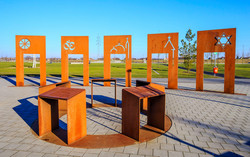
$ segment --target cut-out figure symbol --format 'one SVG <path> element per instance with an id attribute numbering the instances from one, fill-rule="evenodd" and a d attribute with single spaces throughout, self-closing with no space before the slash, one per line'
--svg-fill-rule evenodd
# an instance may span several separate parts
<path id="1" fill-rule="evenodd" d="M 218 41 L 214 44 L 216 45 L 220 45 L 224 50 L 224 48 L 226 45 L 231 45 L 230 39 L 232 36 L 233 35 L 229 36 L 230 35 L 227 36 L 224 32 L 221 36 L 217 37 L 214 38 Z"/>
<path id="2" fill-rule="evenodd" d="M 70 41 L 69 39 L 67 42 L 66 40 L 66 43 L 64 45 L 64 49 L 66 50 L 70 49 L 68 50 L 74 50 L 75 48 L 75 43 Z"/>
<path id="3" fill-rule="evenodd" d="M 20 48 L 24 49 L 28 49 L 30 46 L 30 41 L 27 39 L 21 39 L 19 42 L 19 44 Z"/>

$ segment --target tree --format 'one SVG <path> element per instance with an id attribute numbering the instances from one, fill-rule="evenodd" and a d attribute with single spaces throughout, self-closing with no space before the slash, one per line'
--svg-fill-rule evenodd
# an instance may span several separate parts
<path id="1" fill-rule="evenodd" d="M 180 54 L 180 55 L 184 57 L 184 66 L 187 70 L 188 74 L 189 72 L 189 71 L 192 65 L 195 61 L 197 48 L 196 49 L 196 45 L 197 41 L 192 42 L 195 36 L 195 34 L 192 34 L 192 30 L 190 28 L 187 32 L 185 37 L 186 41 L 183 38 L 181 41 L 182 47 L 179 48 Z"/>

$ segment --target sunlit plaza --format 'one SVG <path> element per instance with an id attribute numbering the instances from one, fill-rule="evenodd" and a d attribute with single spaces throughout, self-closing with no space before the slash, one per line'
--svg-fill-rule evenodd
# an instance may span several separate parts
<path id="1" fill-rule="evenodd" d="M 37 99 L 39 83 L 39 78 L 29 77 L 25 77 L 25 87 L 15 87 L 15 77 L 1 77 L 0 81 L 1 89 L 1 101 L 0 112 L 1 116 L 0 125 L 0 155 L 3 156 L 118 156 L 210 156 L 214 156 L 222 154 L 230 156 L 240 155 L 245 156 L 249 156 L 249 117 L 250 111 L 249 107 L 250 95 L 250 83 L 249 79 L 236 79 L 236 92 L 242 92 L 238 95 L 209 92 L 200 92 L 194 91 L 195 83 L 195 79 L 179 79 L 179 90 L 166 89 L 166 114 L 172 119 L 172 125 L 169 131 L 150 141 L 139 143 L 135 143 L 132 145 L 119 147 L 95 149 L 79 148 L 58 145 L 50 142 L 39 139 L 38 135 L 32 130 L 32 124 L 38 117 L 38 103 Z M 87 134 L 96 135 L 107 135 L 121 133 L 121 107 L 101 107 L 99 108 L 87 108 Z M 114 94 L 113 87 L 104 87 L 100 84 L 96 84 L 94 88 L 94 104 L 114 103 Z M 72 88 L 86 89 L 86 93 L 87 107 L 91 102 L 91 88 L 81 86 L 82 82 L 82 78 L 71 78 Z M 223 90 L 223 81 L 211 79 L 212 80 L 205 80 L 205 88 L 208 90 Z M 117 83 L 117 103 L 121 105 L 121 92 L 124 87 L 124 79 L 120 79 Z M 66 129 L 67 115 L 60 118 L 59 127 Z M 52 77 L 47 78 L 48 84 L 59 82 L 61 78 Z M 154 82 L 166 86 L 166 79 L 153 79 Z M 146 123 L 145 115 L 141 114 L 141 126 Z M 131 84 L 135 85 L 135 80 L 133 79 Z"/>
<path id="2" fill-rule="evenodd" d="M 250 3 L 246 1 L 223 0 L 219 1 L 112 1 L 78 1 L 8 1 L 0 0 L 0 13 L 1 17 L 0 30 L 0 157 L 136 157 L 250 157 L 250 26 L 249 20 L 250 14 Z"/>

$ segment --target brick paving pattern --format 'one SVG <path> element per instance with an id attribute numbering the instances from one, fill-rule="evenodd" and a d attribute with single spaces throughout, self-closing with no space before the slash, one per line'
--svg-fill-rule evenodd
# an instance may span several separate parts
<path id="1" fill-rule="evenodd" d="M 146 157 L 150 156 L 175 157 L 183 156 L 190 157 L 216 156 L 222 154 L 230 156 L 237 155 L 246 156 L 250 156 L 250 80 L 246 79 L 236 79 L 235 92 L 247 94 L 247 96 L 226 94 L 207 92 L 199 92 L 188 90 L 174 90 L 166 89 L 166 103 L 167 115 L 169 115 L 173 122 L 171 129 L 165 134 L 157 138 L 147 142 L 124 147 L 97 149 L 92 149 L 74 148 L 56 145 L 40 140 L 32 134 L 30 127 L 33 121 L 37 119 L 37 101 L 39 78 L 25 77 L 25 84 L 32 86 L 20 87 L 13 87 L 15 81 L 15 77 L 0 77 L 0 116 L 0 156 L 6 157 L 10 156 L 47 157 L 65 156 L 108 157 Z M 87 133 L 97 135 L 119 133 L 121 132 L 121 108 L 87 108 Z M 94 88 L 94 95 L 95 103 L 110 103 L 114 102 L 113 87 L 101 87 L 96 85 Z M 223 80 L 219 79 L 206 79 L 204 82 L 204 89 L 222 91 L 223 89 Z M 87 101 L 88 106 L 90 103 L 90 87 L 82 87 L 82 78 L 71 78 L 73 88 L 81 88 L 86 89 Z M 195 89 L 195 79 L 179 79 L 179 88 L 184 89 Z M 53 77 L 47 78 L 48 84 L 51 83 L 59 82 L 61 78 Z M 153 82 L 159 83 L 167 86 L 166 79 L 153 79 Z M 119 86 L 117 90 L 118 103 L 121 103 L 121 92 L 122 86 Z M 60 127 L 66 128 L 66 115 L 61 118 Z M 141 125 L 146 124 L 146 116 L 141 115 Z M 124 79 L 118 79 L 118 85 L 124 85 Z M 135 79 L 132 84 L 135 85 Z"/>

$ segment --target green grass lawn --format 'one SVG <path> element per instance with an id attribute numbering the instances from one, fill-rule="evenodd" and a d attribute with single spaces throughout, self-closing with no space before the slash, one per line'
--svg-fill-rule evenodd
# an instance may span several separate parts
<path id="1" fill-rule="evenodd" d="M 147 64 L 141 63 L 134 63 L 136 64 L 132 64 L 132 77 L 135 78 L 146 78 L 147 76 Z M 152 64 L 152 69 L 153 69 L 157 72 L 156 74 L 153 70 L 152 73 L 152 77 L 155 78 L 167 78 L 168 76 L 168 68 L 166 65 L 162 64 Z M 124 78 L 125 76 L 125 64 L 123 63 L 115 63 L 111 64 L 111 77 L 118 78 Z M 16 74 L 15 63 L 13 62 L 0 62 L 0 75 L 14 75 Z M 89 69 L 89 76 L 92 77 L 103 77 L 103 64 L 101 63 L 91 63 Z M 59 63 L 53 63 L 51 64 L 47 63 L 46 68 L 47 76 L 60 76 L 61 74 L 61 64 Z M 250 78 L 250 64 L 236 64 L 236 76 Z M 69 73 L 70 77 L 78 76 L 82 76 L 83 72 L 83 65 L 81 64 L 69 64 Z M 40 71 L 39 70 L 39 65 L 38 63 L 37 68 L 32 68 L 32 63 L 24 63 L 24 71 L 25 75 L 31 76 L 34 75 L 39 75 Z M 187 73 L 187 71 L 182 69 L 178 69 L 178 77 L 181 78 L 193 78 L 197 77 L 195 72 L 191 72 Z M 207 71 L 212 72 L 213 70 L 213 65 L 208 64 L 204 64 L 204 71 Z M 219 64 L 219 73 L 224 73 L 224 64 Z M 213 78 L 213 76 L 209 75 L 204 75 L 205 78 Z M 178 65 L 183 67 L 183 63 Z M 195 65 L 191 68 L 195 69 Z"/>
<path id="2" fill-rule="evenodd" d="M 250 64 L 236 64 L 235 67 L 235 76 L 241 77 L 250 78 Z M 214 64 L 210 65 L 212 64 L 204 64 L 204 71 L 213 72 L 213 70 Z M 224 74 L 225 68 L 225 64 L 219 64 L 217 65 L 216 63 L 216 65 L 218 68 L 218 73 L 223 74 Z M 195 69 L 196 69 L 196 65 L 194 65 L 190 68 Z M 179 66 L 184 67 L 184 65 L 183 64 L 179 64 Z"/>

